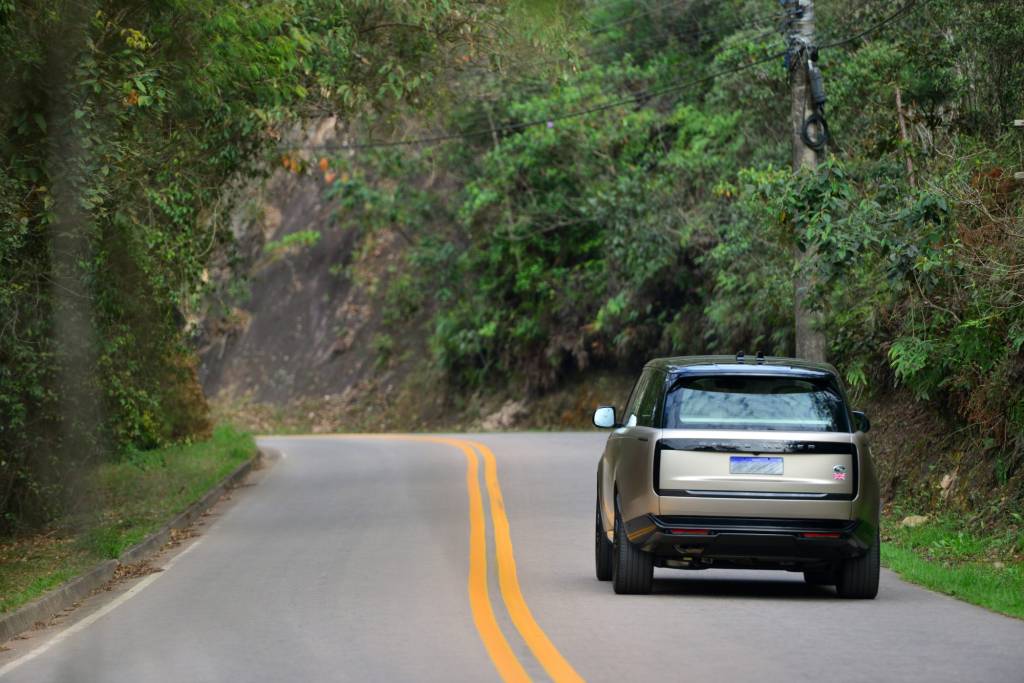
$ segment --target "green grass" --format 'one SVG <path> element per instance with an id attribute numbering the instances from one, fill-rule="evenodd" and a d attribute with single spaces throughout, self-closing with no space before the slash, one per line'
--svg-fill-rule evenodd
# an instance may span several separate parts
<path id="1" fill-rule="evenodd" d="M 130 454 L 115 463 L 102 464 L 91 476 L 90 497 L 95 503 L 88 515 L 60 528 L 32 536 L 0 539 L 0 613 L 11 611 L 104 560 L 114 558 L 181 512 L 253 454 L 255 445 L 251 435 L 223 426 L 215 429 L 212 438 L 201 442 Z"/>
<path id="2" fill-rule="evenodd" d="M 883 520 L 882 560 L 884 564 L 907 580 L 931 589 L 998 612 L 1024 619 L 1024 533 L 1016 523 L 996 532 L 980 533 L 964 529 L 956 519 L 948 517 L 932 520 L 915 528 L 901 527 L 897 518 Z"/>
<path id="3" fill-rule="evenodd" d="M 69 539 L 22 539 L 16 542 L 5 540 L 0 547 L 0 613 L 8 612 L 38 597 L 47 591 L 84 572 L 99 561 L 83 549 L 74 547 L 74 541 Z"/>

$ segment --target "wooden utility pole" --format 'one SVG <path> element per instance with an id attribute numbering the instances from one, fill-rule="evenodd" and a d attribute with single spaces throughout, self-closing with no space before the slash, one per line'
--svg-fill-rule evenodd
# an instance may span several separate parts
<path id="1" fill-rule="evenodd" d="M 791 107 L 793 150 L 793 171 L 799 173 L 816 168 L 824 156 L 824 146 L 827 135 L 823 117 L 824 95 L 819 72 L 814 64 L 816 49 L 814 44 L 815 20 L 813 0 L 785 0 L 784 7 L 791 15 L 788 62 L 791 91 Z M 795 356 L 809 360 L 823 362 L 826 358 L 826 340 L 821 327 L 821 315 L 808 307 L 807 298 L 815 283 L 814 278 L 808 273 L 807 262 L 815 258 L 815 248 L 809 244 L 805 250 L 793 247 L 797 267 L 794 286 Z M 817 86 L 812 88 L 812 72 L 818 74 Z"/>

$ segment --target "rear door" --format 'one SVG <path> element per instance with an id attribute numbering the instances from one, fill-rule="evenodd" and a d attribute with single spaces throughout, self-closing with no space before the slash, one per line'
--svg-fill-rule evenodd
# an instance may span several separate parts
<path id="1" fill-rule="evenodd" d="M 771 498 L 853 500 L 857 478 L 855 450 L 848 435 L 815 439 L 803 433 L 697 432 L 680 432 L 673 430 L 665 433 L 658 445 L 658 494 L 669 496 Z"/>
<path id="2" fill-rule="evenodd" d="M 657 446 L 654 481 L 659 495 L 701 498 L 727 498 L 813 500 L 852 500 L 857 490 L 857 457 L 842 396 L 829 378 L 751 377 L 733 375 L 726 377 L 697 377 L 675 384 L 666 401 L 665 429 Z"/>

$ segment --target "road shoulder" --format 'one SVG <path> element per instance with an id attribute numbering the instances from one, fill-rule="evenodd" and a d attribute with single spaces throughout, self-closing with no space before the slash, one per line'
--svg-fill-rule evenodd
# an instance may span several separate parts
<path id="1" fill-rule="evenodd" d="M 14 650 L 12 643 L 29 638 L 31 634 L 63 623 L 78 607 L 98 594 L 108 594 L 131 578 L 139 578 L 160 569 L 153 569 L 166 553 L 180 546 L 196 533 L 195 529 L 205 525 L 203 520 L 222 499 L 228 499 L 232 490 L 244 485 L 249 475 L 279 457 L 274 449 L 258 449 L 253 455 L 182 512 L 138 543 L 124 551 L 118 558 L 102 562 L 83 574 L 68 581 L 33 601 L 0 618 L 0 644 L 8 650 Z"/>

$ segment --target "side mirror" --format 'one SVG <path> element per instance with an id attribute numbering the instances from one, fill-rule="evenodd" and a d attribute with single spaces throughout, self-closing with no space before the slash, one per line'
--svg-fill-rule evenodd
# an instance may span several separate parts
<path id="1" fill-rule="evenodd" d="M 593 417 L 593 423 L 597 428 L 608 429 L 616 427 L 615 408 L 612 406 L 599 406 L 595 411 Z"/>
<path id="2" fill-rule="evenodd" d="M 853 411 L 854 426 L 857 431 L 866 432 L 870 431 L 871 425 L 870 421 L 866 413 L 859 411 Z"/>

